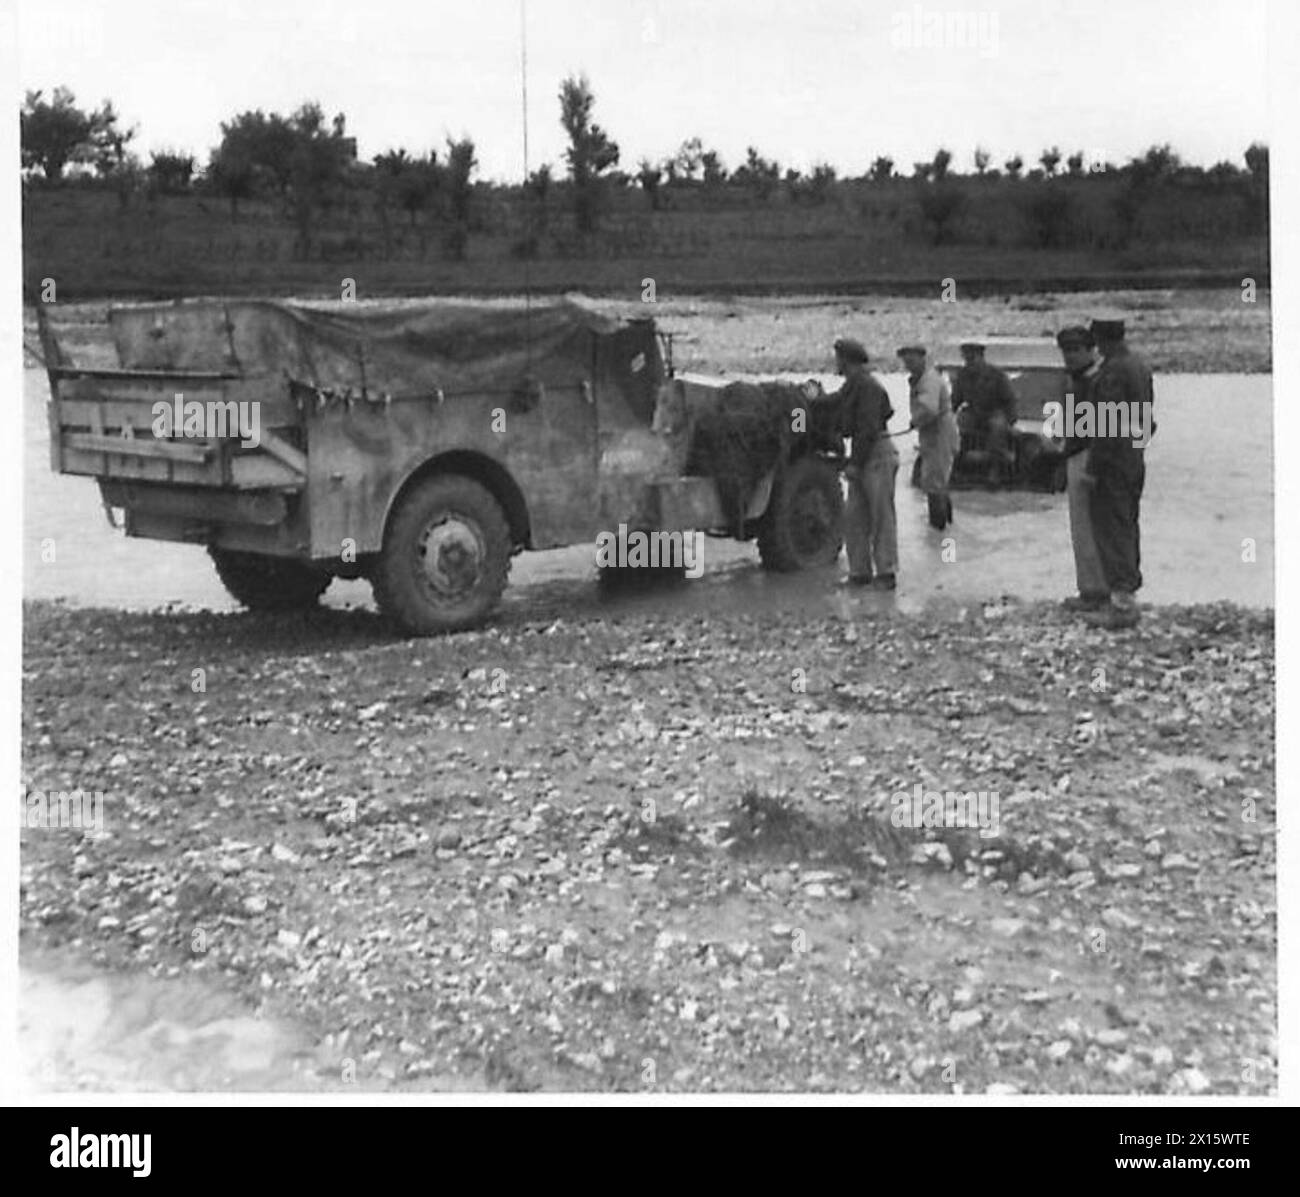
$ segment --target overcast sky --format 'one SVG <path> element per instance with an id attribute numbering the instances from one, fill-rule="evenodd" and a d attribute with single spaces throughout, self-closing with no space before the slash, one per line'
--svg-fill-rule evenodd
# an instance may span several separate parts
<path id="1" fill-rule="evenodd" d="M 596 118 L 620 144 L 624 168 L 669 154 L 687 137 L 698 136 L 733 167 L 751 144 L 787 166 L 829 161 L 843 173 L 860 174 L 879 153 L 891 156 L 902 170 L 946 145 L 965 171 L 976 144 L 988 147 L 998 163 L 1018 151 L 1031 161 L 1048 144 L 1119 163 L 1153 143 L 1169 142 L 1190 162 L 1240 161 L 1248 142 L 1268 139 L 1265 0 L 1015 0 L 989 7 L 860 0 L 526 0 L 530 163 L 562 165 L 564 138 L 558 123 L 557 85 L 567 72 L 586 72 L 596 94 Z M 415 153 L 440 146 L 447 134 L 473 136 L 484 177 L 518 178 L 523 161 L 519 0 L 19 0 L 20 84 L 25 90 L 67 84 L 85 106 L 111 97 L 127 123 L 138 125 L 140 151 L 176 146 L 205 158 L 223 120 L 244 109 L 288 111 L 309 98 L 346 117 L 364 158 L 399 145 Z"/>

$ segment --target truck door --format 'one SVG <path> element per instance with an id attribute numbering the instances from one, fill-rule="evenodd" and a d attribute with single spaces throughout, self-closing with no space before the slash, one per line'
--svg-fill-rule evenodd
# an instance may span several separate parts
<path id="1" fill-rule="evenodd" d="M 592 379 L 574 374 L 559 376 L 552 370 L 551 377 L 524 382 L 511 396 L 502 414 L 506 422 L 507 466 L 523 491 L 529 510 L 533 548 L 540 549 L 594 540 L 600 515 L 596 504 L 598 444 L 597 416 Z"/>

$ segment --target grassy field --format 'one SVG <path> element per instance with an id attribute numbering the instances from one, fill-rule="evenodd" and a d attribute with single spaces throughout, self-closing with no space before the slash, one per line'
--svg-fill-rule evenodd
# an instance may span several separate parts
<path id="1" fill-rule="evenodd" d="M 28 191 L 24 207 L 24 286 L 30 301 L 47 278 L 55 280 L 60 300 L 106 297 L 168 297 L 206 293 L 338 295 L 344 279 L 354 279 L 358 296 L 575 290 L 618 298 L 637 298 L 650 277 L 660 298 L 687 293 L 849 292 L 937 297 L 946 278 L 965 296 L 1037 290 L 1095 290 L 1116 287 L 1236 286 L 1247 276 L 1268 285 L 1268 238 L 1242 219 L 1239 197 L 1162 196 L 1151 201 L 1127 238 L 1111 228 L 1107 192 L 1085 193 L 1053 244 L 1043 246 L 1026 227 L 1022 201 L 968 179 L 972 197 L 938 245 L 905 181 L 870 189 L 846 183 L 822 203 L 710 203 L 691 193 L 654 212 L 636 189 L 619 194 L 595 236 L 576 238 L 562 196 L 527 222 L 520 203 L 492 188 L 476 192 L 473 220 L 462 250 L 444 222 L 429 213 L 378 213 L 367 193 L 356 194 L 324 215 L 304 251 L 294 224 L 277 204 L 245 203 L 234 220 L 227 204 L 213 196 L 132 196 L 125 205 L 111 192 L 75 186 Z M 527 258 L 522 246 L 532 236 L 537 244 Z"/>

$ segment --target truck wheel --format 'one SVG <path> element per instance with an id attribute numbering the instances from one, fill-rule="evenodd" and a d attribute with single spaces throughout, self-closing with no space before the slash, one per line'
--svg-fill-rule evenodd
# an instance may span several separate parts
<path id="1" fill-rule="evenodd" d="M 427 478 L 410 489 L 390 519 L 382 551 L 372 573 L 372 586 L 380 611 L 405 631 L 418 636 L 466 629 L 481 623 L 495 608 L 506 585 L 513 540 L 504 513 L 494 496 L 481 484 L 462 475 L 446 474 Z"/>
<path id="2" fill-rule="evenodd" d="M 332 574 L 301 561 L 264 554 L 225 549 L 210 545 L 208 551 L 223 584 L 232 597 L 251 610 L 272 612 L 298 610 L 314 606 L 332 581 Z"/>
<path id="3" fill-rule="evenodd" d="M 813 457 L 802 457 L 779 470 L 767 509 L 759 524 L 758 545 L 762 564 L 771 571 L 788 572 L 828 565 L 836 560 L 842 547 L 844 499 L 838 471 L 828 463 Z"/>

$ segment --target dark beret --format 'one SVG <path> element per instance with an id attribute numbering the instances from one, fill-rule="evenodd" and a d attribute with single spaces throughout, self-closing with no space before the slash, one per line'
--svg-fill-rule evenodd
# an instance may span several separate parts
<path id="1" fill-rule="evenodd" d="M 959 343 L 959 349 L 963 351 L 971 349 L 983 351 L 987 346 L 983 341 L 967 340 Z"/>
<path id="2" fill-rule="evenodd" d="M 897 356 L 902 356 L 909 352 L 915 352 L 923 355 L 927 352 L 925 346 L 918 343 L 909 343 L 899 347 L 897 351 Z"/>
<path id="3" fill-rule="evenodd" d="M 840 338 L 835 341 L 834 348 L 836 353 L 851 361 L 866 363 L 869 359 L 868 352 L 861 342 L 854 338 Z"/>
<path id="4" fill-rule="evenodd" d="M 1095 338 L 1092 332 L 1086 327 L 1079 325 L 1065 327 L 1059 331 L 1056 337 L 1058 346 L 1062 348 L 1073 347 L 1083 347 L 1092 348 L 1095 344 Z"/>

